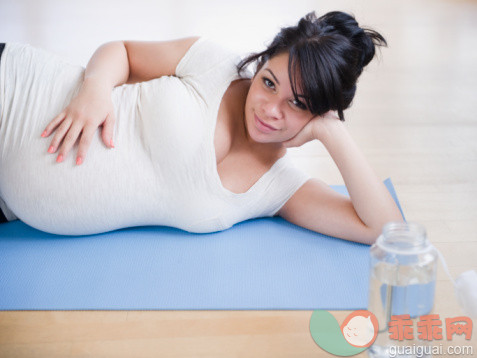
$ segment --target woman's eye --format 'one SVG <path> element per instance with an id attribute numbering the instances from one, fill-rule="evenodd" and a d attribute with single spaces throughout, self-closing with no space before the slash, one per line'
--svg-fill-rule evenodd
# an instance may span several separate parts
<path id="1" fill-rule="evenodd" d="M 302 110 L 306 110 L 307 109 L 306 105 L 302 102 L 298 100 L 296 100 L 296 99 L 292 101 L 292 104 L 296 107 Z"/>
<path id="2" fill-rule="evenodd" d="M 273 89 L 275 86 L 273 82 L 272 81 L 265 77 L 263 77 L 263 83 L 268 87 Z"/>

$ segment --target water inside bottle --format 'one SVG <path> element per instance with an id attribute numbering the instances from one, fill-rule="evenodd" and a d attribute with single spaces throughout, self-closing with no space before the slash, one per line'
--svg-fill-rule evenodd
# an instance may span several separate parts
<path id="1" fill-rule="evenodd" d="M 370 276 L 371 295 L 369 298 L 369 310 L 378 318 L 379 330 L 378 337 L 368 352 L 368 356 L 373 357 L 389 357 L 389 346 L 405 345 L 411 342 L 405 341 L 392 340 L 389 338 L 388 323 L 393 315 L 400 315 L 409 314 L 411 318 L 416 318 L 422 315 L 430 314 L 433 308 L 435 288 L 435 268 L 432 262 L 425 263 L 421 262 L 409 265 L 398 265 L 386 262 L 376 262 Z M 413 320 L 414 332 L 415 337 L 417 336 L 416 319 Z"/>
<path id="2" fill-rule="evenodd" d="M 435 288 L 435 274 L 433 265 L 400 265 L 398 266 L 384 262 L 378 262 L 372 271 L 370 281 L 371 291 L 375 297 L 370 297 L 370 309 L 377 317 L 380 327 L 385 327 L 392 315 L 400 315 L 409 314 L 411 318 L 430 313 L 433 305 Z"/>

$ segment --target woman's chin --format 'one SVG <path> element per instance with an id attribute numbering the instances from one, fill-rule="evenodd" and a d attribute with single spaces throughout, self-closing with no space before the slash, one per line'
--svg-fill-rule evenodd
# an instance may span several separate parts
<path id="1" fill-rule="evenodd" d="M 249 138 L 250 136 L 251 140 L 257 143 L 263 144 L 272 143 L 273 141 L 271 137 L 269 135 L 258 132 L 256 133 L 249 133 Z"/>
<path id="2" fill-rule="evenodd" d="M 265 137 L 263 134 L 253 128 L 252 130 L 248 130 L 248 136 L 251 141 L 259 143 L 263 143 L 266 138 Z"/>
<path id="3" fill-rule="evenodd" d="M 255 128 L 251 127 L 248 131 L 248 136 L 251 142 L 258 144 L 272 145 L 281 147 L 283 146 L 283 142 L 284 140 L 276 135 L 275 135 L 268 133 L 264 133 Z"/>

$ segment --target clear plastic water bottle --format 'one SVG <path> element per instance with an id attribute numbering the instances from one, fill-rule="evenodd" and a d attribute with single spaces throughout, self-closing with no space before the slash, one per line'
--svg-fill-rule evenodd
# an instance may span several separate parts
<path id="1" fill-rule="evenodd" d="M 374 314 L 378 320 L 379 330 L 376 340 L 368 350 L 368 356 L 373 357 L 406 357 L 397 353 L 396 346 L 411 345 L 417 341 L 391 340 L 388 325 L 393 315 L 404 315 L 409 314 L 411 319 L 423 315 L 430 314 L 433 309 L 438 257 L 437 251 L 428 241 L 424 227 L 416 223 L 390 222 L 383 227 L 382 233 L 370 249 L 370 285 L 368 310 Z M 415 339 L 418 335 L 416 320 L 413 320 L 413 333 Z"/>

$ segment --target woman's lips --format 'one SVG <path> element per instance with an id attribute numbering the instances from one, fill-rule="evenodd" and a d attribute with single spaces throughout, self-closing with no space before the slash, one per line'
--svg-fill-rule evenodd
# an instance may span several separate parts
<path id="1" fill-rule="evenodd" d="M 254 116 L 254 117 L 257 128 L 261 131 L 267 133 L 269 133 L 277 130 L 277 129 L 273 127 L 268 125 L 259 119 L 255 113 Z"/>

